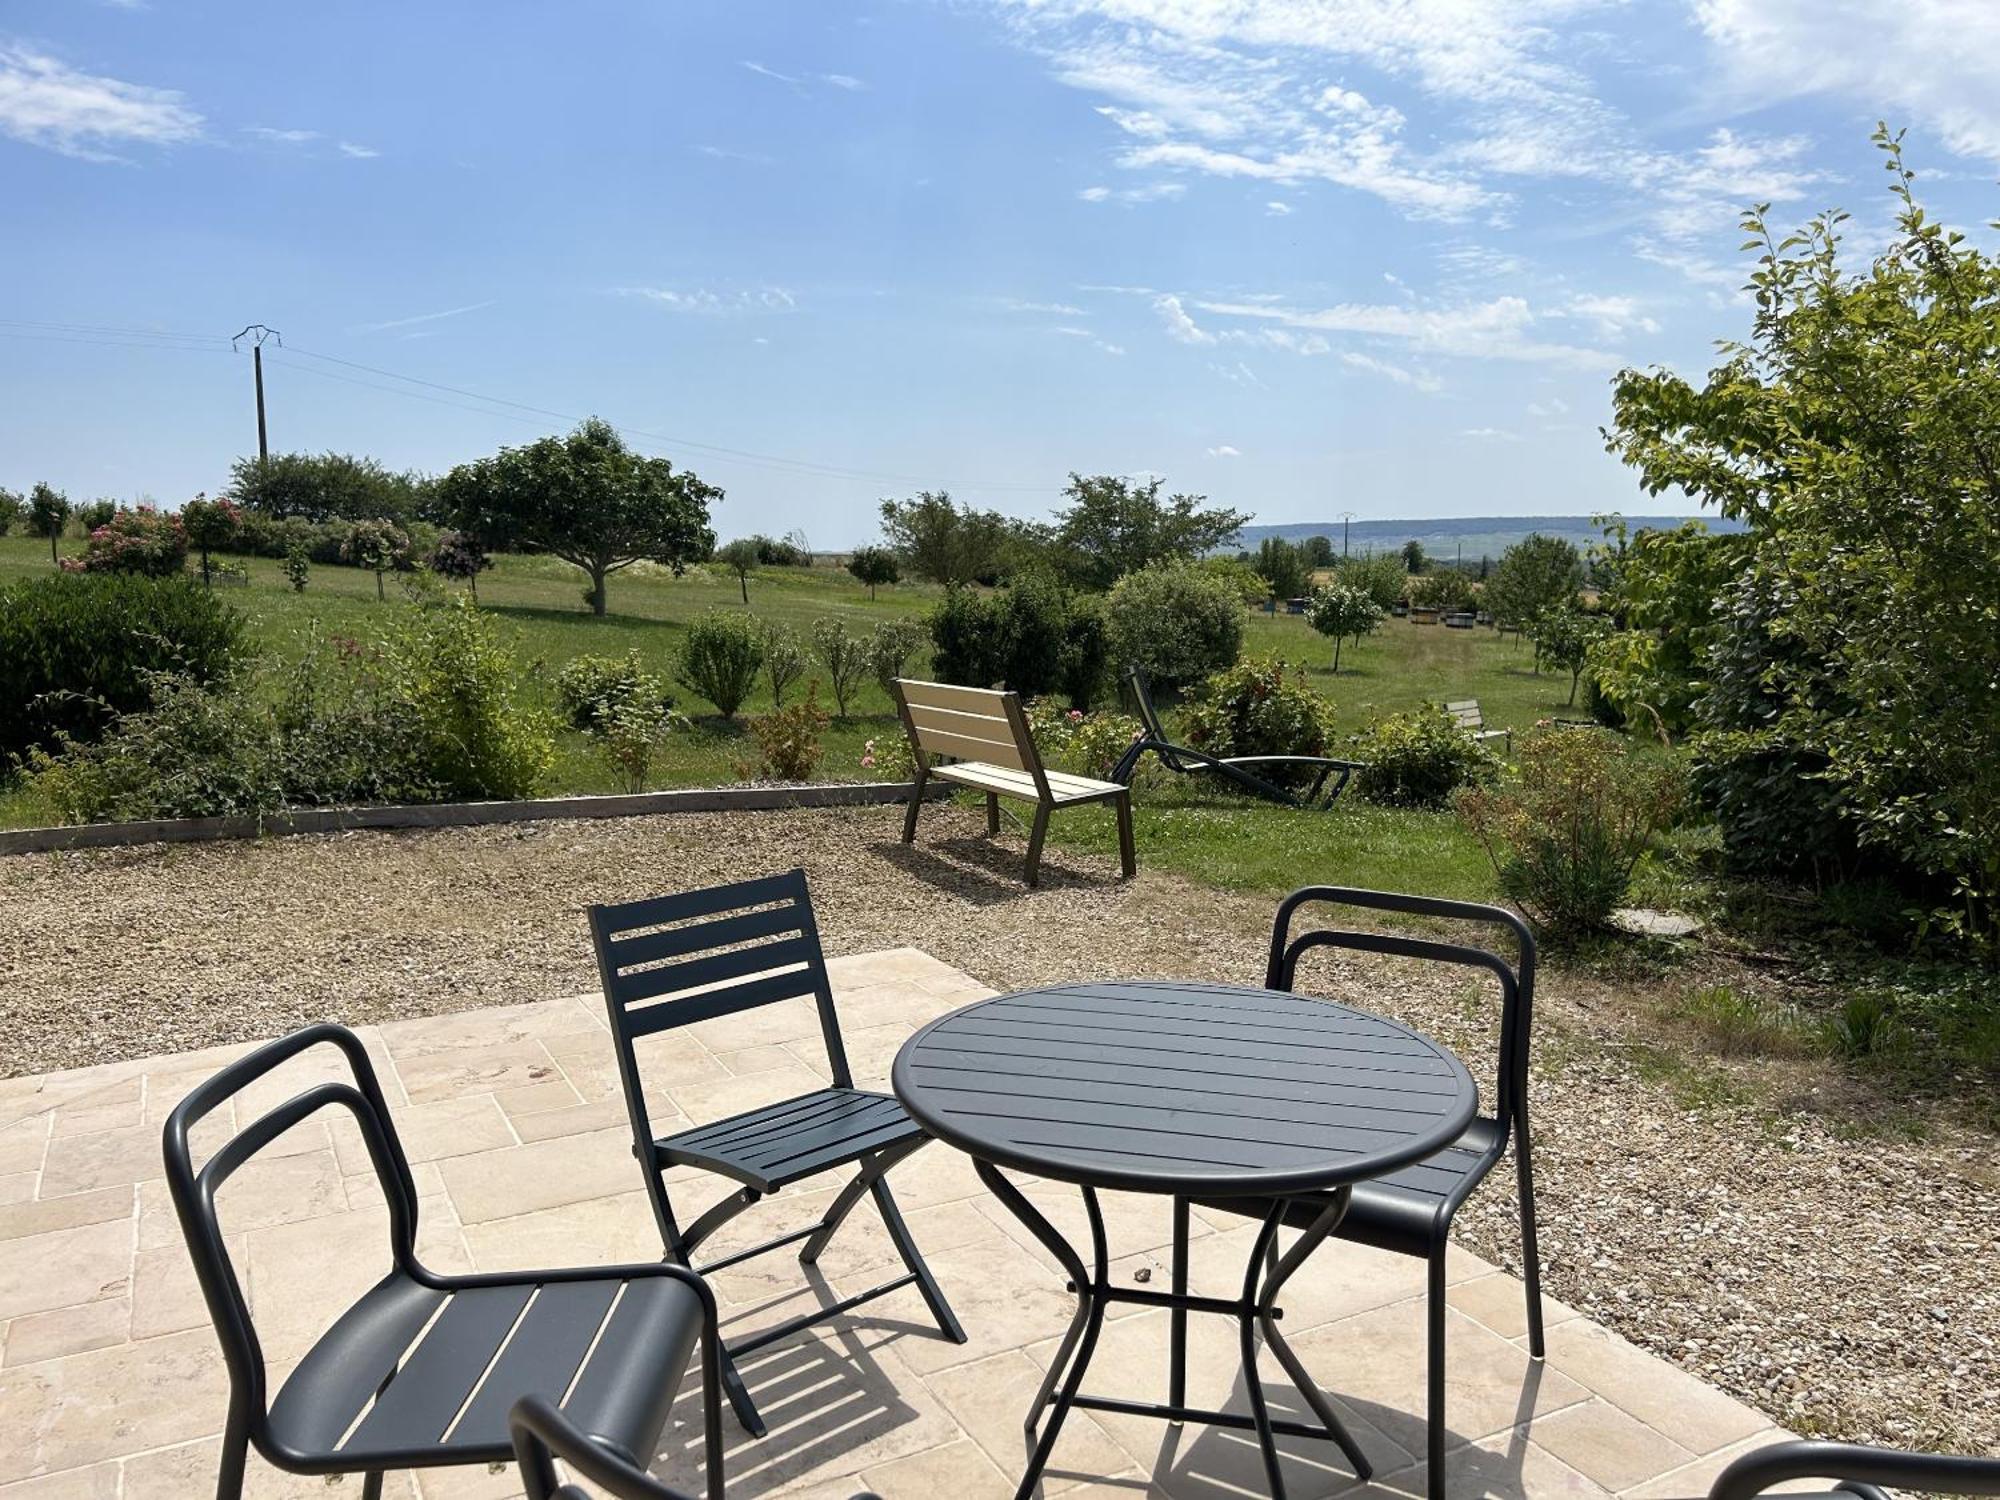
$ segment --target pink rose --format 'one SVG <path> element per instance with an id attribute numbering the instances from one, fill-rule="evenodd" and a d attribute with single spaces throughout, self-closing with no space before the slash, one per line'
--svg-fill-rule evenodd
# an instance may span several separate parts
<path id="1" fill-rule="evenodd" d="M 875 757 L 871 754 L 865 754 L 861 759 L 860 763 L 863 768 L 873 768 L 875 765 Z"/>

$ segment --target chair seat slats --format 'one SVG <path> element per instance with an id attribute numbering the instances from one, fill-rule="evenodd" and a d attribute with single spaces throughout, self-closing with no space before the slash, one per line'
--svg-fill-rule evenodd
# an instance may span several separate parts
<path id="1" fill-rule="evenodd" d="M 271 1403 L 271 1427 L 298 1451 L 331 1451 L 396 1366 L 399 1358 L 449 1294 L 393 1271 L 343 1314 L 298 1365 Z"/>
<path id="2" fill-rule="evenodd" d="M 558 1401 L 567 1391 L 623 1284 L 615 1280 L 553 1283 L 542 1287 L 452 1432 L 454 1442 L 506 1441 L 506 1413 L 514 1400 L 524 1394 L 539 1394 Z"/>
<path id="3" fill-rule="evenodd" d="M 383 1390 L 376 1403 L 342 1447 L 342 1453 L 405 1450 L 438 1444 L 536 1288 L 526 1285 L 467 1289 L 457 1292 Z"/>
<path id="4" fill-rule="evenodd" d="M 829 1089 L 778 1103 L 655 1142 L 656 1153 L 663 1162 L 706 1166 L 767 1192 L 922 1133 L 894 1097 L 848 1089 Z"/>
<path id="5" fill-rule="evenodd" d="M 641 1465 L 651 1460 L 650 1452 L 630 1452 L 635 1436 L 658 1432 L 665 1426 L 675 1391 L 648 1376 L 658 1369 L 684 1370 L 699 1336 L 699 1310 L 687 1286 L 662 1279 L 628 1282 L 562 1409 L 575 1423 L 598 1440 L 611 1443 Z"/>

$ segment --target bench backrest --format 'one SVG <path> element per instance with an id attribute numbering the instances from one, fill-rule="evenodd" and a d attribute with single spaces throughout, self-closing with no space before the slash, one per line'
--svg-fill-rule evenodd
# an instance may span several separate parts
<path id="1" fill-rule="evenodd" d="M 944 755 L 1024 771 L 1031 775 L 1042 795 L 1049 795 L 1044 770 L 1017 693 L 900 678 L 893 681 L 899 712 L 920 766 L 928 765 L 928 755 Z"/>
<path id="2" fill-rule="evenodd" d="M 1475 732 L 1484 728 L 1483 714 L 1477 699 L 1448 702 L 1444 705 L 1446 710 L 1457 722 L 1462 729 Z"/>

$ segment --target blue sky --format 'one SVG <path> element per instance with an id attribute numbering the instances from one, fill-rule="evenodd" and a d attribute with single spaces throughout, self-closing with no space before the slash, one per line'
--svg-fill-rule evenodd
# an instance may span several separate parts
<path id="1" fill-rule="evenodd" d="M 273 447 L 356 451 L 430 471 L 596 412 L 727 490 L 719 532 L 802 529 L 820 547 L 872 536 L 877 499 L 927 486 L 1020 515 L 1045 511 L 1069 469 L 1158 474 L 1274 521 L 1660 509 L 1601 451 L 1610 373 L 1626 363 L 1705 369 L 1713 340 L 1745 331 L 1737 210 L 1768 198 L 1786 222 L 1831 203 L 1853 210 L 1857 245 L 1880 243 L 1888 201 L 1867 132 L 1879 115 L 1907 125 L 1932 206 L 1968 228 L 1993 217 L 2000 160 L 2000 5 L 1971 0 L 887 0 L 863 4 L 640 0 L 274 6 L 238 0 L 9 0 L 0 37 L 0 484 L 178 503 L 255 446 L 249 363 L 227 336 L 258 320 L 284 333 L 267 366 Z"/>

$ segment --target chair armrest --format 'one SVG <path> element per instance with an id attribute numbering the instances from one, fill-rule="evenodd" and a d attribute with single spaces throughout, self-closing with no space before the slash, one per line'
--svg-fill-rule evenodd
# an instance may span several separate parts
<path id="1" fill-rule="evenodd" d="M 1799 1479 L 1820 1478 L 1837 1481 L 1837 1488 L 1873 1499 L 1883 1485 L 1949 1495 L 2000 1496 L 2000 1460 L 1918 1453 L 1869 1446 L 1811 1441 L 1791 1441 L 1758 1449 L 1736 1459 L 1718 1476 L 1709 1493 L 1709 1500 L 1753 1500 L 1774 1486 Z"/>

